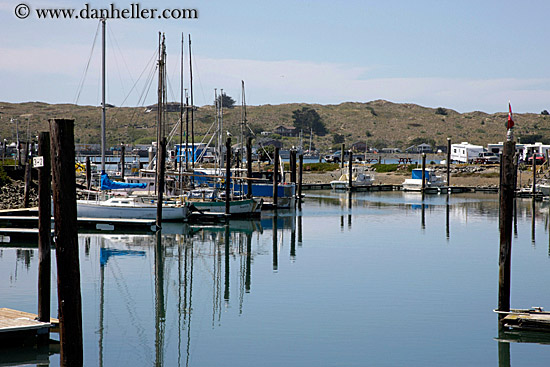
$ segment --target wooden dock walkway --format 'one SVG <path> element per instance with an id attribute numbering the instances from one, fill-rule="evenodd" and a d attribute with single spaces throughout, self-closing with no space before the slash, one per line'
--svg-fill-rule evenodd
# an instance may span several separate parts
<path id="1" fill-rule="evenodd" d="M 539 307 L 529 309 L 512 309 L 508 312 L 494 311 L 505 317 L 503 317 L 500 321 L 502 325 L 513 329 L 530 330 L 543 331 L 550 332 L 550 312 L 545 312 Z"/>
<path id="2" fill-rule="evenodd" d="M 46 333 L 49 331 L 54 332 L 58 332 L 59 328 L 59 320 L 51 317 L 49 323 L 37 321 L 37 315 L 34 314 L 7 308 L 0 308 L 0 340 L 5 341 L 12 341 L 23 338 L 23 339 L 35 337 L 37 335 Z"/>

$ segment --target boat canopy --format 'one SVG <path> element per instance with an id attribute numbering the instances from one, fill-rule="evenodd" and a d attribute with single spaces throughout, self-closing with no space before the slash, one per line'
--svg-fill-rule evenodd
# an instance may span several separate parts
<path id="1" fill-rule="evenodd" d="M 106 173 L 102 173 L 101 176 L 101 190 L 123 189 L 140 188 L 145 188 L 147 187 L 147 183 L 128 183 L 124 182 L 112 181 L 110 179 Z"/>
<path id="2" fill-rule="evenodd" d="M 422 169 L 413 169 L 412 172 L 412 179 L 422 179 Z M 430 171 L 426 170 L 425 171 L 425 179 L 428 180 L 430 179 Z"/>

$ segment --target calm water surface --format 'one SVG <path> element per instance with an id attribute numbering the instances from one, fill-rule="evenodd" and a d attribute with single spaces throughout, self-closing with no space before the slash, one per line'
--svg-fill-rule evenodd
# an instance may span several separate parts
<path id="1" fill-rule="evenodd" d="M 435 366 L 544 366 L 550 359 L 550 346 L 532 343 L 498 343 L 497 317 L 492 311 L 497 303 L 498 269 L 498 203 L 496 194 L 471 194 L 427 196 L 397 192 L 353 194 L 351 202 L 346 194 L 323 191 L 310 192 L 301 212 L 294 213 L 264 214 L 261 221 L 236 221 L 227 226 L 166 225 L 160 235 L 123 235 L 79 234 L 83 309 L 85 366 Z M 512 262 L 512 307 L 550 306 L 550 238 L 548 230 L 548 203 L 536 203 L 533 216 L 531 201 L 518 199 Z M 0 306 L 36 312 L 38 250 L 26 247 L 4 247 L 0 249 L 0 293 L 3 299 Z M 59 354 L 48 357 L 52 365 L 59 365 Z M 55 289 L 52 290 L 52 309 L 56 309 Z M 0 361 L 9 357 L 9 352 L 1 350 Z M 54 269 L 52 283 L 56 283 Z"/>

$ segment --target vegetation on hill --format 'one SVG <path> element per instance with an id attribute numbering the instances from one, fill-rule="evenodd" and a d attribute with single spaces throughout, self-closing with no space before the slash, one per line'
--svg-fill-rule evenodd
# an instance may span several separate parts
<path id="1" fill-rule="evenodd" d="M 442 107 L 435 109 L 412 104 L 398 104 L 382 100 L 364 103 L 350 102 L 334 105 L 302 104 L 298 103 L 275 105 L 247 106 L 247 118 L 250 129 L 257 135 L 268 135 L 278 126 L 292 126 L 295 121 L 294 112 L 305 110 L 314 117 L 314 121 L 321 122 L 326 133 L 313 131 L 313 145 L 325 153 L 336 141 L 345 143 L 348 147 L 359 141 L 366 142 L 369 147 L 394 147 L 403 149 L 422 142 L 437 146 L 446 146 L 448 136 L 455 142 L 467 141 L 474 144 L 485 145 L 505 140 L 507 112 L 489 114 L 477 111 L 461 113 Z M 38 132 L 48 130 L 48 118 L 75 118 L 75 143 L 100 143 L 101 107 L 64 104 L 51 105 L 39 102 L 31 102 L 14 104 L 0 102 L 0 139 L 15 140 L 16 124 L 10 123 L 10 119 L 18 119 L 20 140 L 36 139 Z M 107 142 L 110 147 L 121 143 L 150 144 L 156 137 L 156 114 L 148 112 L 145 107 L 115 107 L 107 109 Z M 522 142 L 541 141 L 550 143 L 550 115 L 543 113 L 516 114 L 514 115 L 515 125 L 515 135 Z M 214 123 L 215 111 L 213 106 L 201 106 L 195 113 L 195 141 L 207 140 L 206 134 Z M 236 143 L 240 133 L 241 113 L 239 105 L 224 111 L 224 129 L 230 131 Z M 299 137 L 282 137 L 272 135 L 280 140 L 286 148 L 299 145 Z M 167 116 L 168 132 L 179 120 L 179 112 L 168 112 Z M 309 128 L 303 129 L 303 146 L 307 149 L 309 145 Z"/>

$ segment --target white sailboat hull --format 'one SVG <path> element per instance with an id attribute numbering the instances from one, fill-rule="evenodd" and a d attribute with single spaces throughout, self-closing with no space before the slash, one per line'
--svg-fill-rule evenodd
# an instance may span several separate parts
<path id="1" fill-rule="evenodd" d="M 118 205 L 108 201 L 77 200 L 77 214 L 79 217 L 102 218 L 142 219 L 156 219 L 157 210 L 156 205 L 140 204 L 130 204 L 126 205 L 122 204 Z M 162 206 L 162 212 L 163 220 L 183 220 L 187 218 L 189 214 L 189 210 L 187 206 Z"/>

